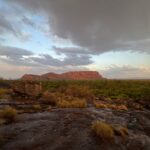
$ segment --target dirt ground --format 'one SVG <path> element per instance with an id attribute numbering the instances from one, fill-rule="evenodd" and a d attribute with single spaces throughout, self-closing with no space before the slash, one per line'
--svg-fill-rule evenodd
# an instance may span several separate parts
<path id="1" fill-rule="evenodd" d="M 25 113 L 17 115 L 16 122 L 6 125 L 0 125 L 0 133 L 4 138 L 4 142 L 0 146 L 0 150 L 134 150 L 150 150 L 150 111 L 118 111 L 107 109 L 96 109 L 92 107 L 80 109 L 74 108 L 54 108 L 49 112 Z M 91 130 L 91 123 L 95 120 L 100 120 L 116 126 L 123 126 L 129 128 L 129 135 L 123 138 L 124 137 L 115 136 L 114 142 L 107 141 L 103 141 L 94 135 L 94 134 Z"/>

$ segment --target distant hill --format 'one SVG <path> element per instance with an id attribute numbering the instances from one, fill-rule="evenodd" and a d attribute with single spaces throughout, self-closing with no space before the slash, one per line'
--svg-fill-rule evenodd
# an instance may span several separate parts
<path id="1" fill-rule="evenodd" d="M 67 80 L 95 80 L 104 78 L 101 76 L 103 75 L 101 75 L 96 71 L 75 71 L 71 72 L 68 72 L 60 74 L 52 73 L 52 72 L 41 75 L 37 75 L 27 74 L 23 75 L 21 79 L 24 80 L 64 80 L 62 79 Z"/>

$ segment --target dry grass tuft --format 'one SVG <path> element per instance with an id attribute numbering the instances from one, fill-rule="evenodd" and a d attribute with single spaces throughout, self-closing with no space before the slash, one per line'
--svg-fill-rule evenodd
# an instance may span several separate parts
<path id="1" fill-rule="evenodd" d="M 107 105 L 106 104 L 94 102 L 94 106 L 97 108 L 107 108 Z"/>
<path id="2" fill-rule="evenodd" d="M 58 98 L 56 93 L 52 93 L 48 91 L 45 91 L 43 94 L 43 98 L 42 96 L 43 100 L 43 103 L 47 104 L 56 105 L 58 101 Z"/>
<path id="3" fill-rule="evenodd" d="M 0 88 L 0 99 L 5 98 L 7 98 L 7 94 L 9 93 L 8 89 L 6 89 Z"/>
<path id="4" fill-rule="evenodd" d="M 87 103 L 84 99 L 82 100 L 75 98 L 74 97 L 71 101 L 65 100 L 60 100 L 58 103 L 58 107 L 65 108 L 83 108 L 87 107 Z"/>
<path id="5" fill-rule="evenodd" d="M 100 121 L 96 121 L 92 123 L 92 127 L 91 127 L 94 133 L 100 138 L 105 141 L 112 141 L 114 138 L 114 133 L 113 129 L 110 125 Z"/>
<path id="6" fill-rule="evenodd" d="M 124 105 L 118 105 L 120 106 L 116 106 L 117 111 L 118 110 L 122 110 L 127 111 L 129 109 Z"/>
<path id="7" fill-rule="evenodd" d="M 73 97 L 84 98 L 89 99 L 93 99 L 93 91 L 88 86 L 82 85 L 74 85 L 76 84 L 72 85 L 66 86 L 68 87 L 63 90 L 63 91 L 65 95 L 69 95 Z"/>
<path id="8" fill-rule="evenodd" d="M 37 110 L 41 110 L 42 109 L 41 105 L 37 104 L 32 106 L 33 108 L 33 109 Z"/>
<path id="9" fill-rule="evenodd" d="M 123 110 L 127 111 L 129 109 L 124 105 L 118 105 L 110 104 L 106 104 L 98 102 L 94 102 L 94 106 L 97 108 L 108 108 L 116 110 Z"/>
<path id="10" fill-rule="evenodd" d="M 17 114 L 17 110 L 9 106 L 7 107 L 5 107 L 0 113 L 0 118 L 4 119 L 9 123 L 14 122 Z"/>
<path id="11" fill-rule="evenodd" d="M 5 141 L 3 136 L 1 134 L 0 136 L 0 146 L 4 144 Z"/>

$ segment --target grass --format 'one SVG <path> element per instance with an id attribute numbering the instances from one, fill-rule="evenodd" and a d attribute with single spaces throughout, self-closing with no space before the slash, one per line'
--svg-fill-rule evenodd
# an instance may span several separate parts
<path id="1" fill-rule="evenodd" d="M 60 100 L 57 105 L 59 106 L 57 107 L 66 108 L 83 108 L 87 107 L 87 102 L 83 99 L 84 100 L 79 99 L 75 98 L 77 99 L 74 98 L 74 99 L 70 101 L 64 100 Z"/>
<path id="2" fill-rule="evenodd" d="M 106 105 L 106 103 L 94 102 L 94 105 L 97 109 L 102 108 L 108 108 L 116 110 L 122 110 L 126 111 L 129 109 L 124 105 L 119 105 L 111 104 L 107 103 Z"/>
<path id="3" fill-rule="evenodd" d="M 62 92 L 66 95 L 69 95 L 75 97 L 81 98 L 92 99 L 93 97 L 92 88 L 91 90 L 89 86 L 81 85 L 75 85 L 77 84 L 73 85 L 71 84 L 66 87 L 68 88 L 64 88 Z"/>
<path id="4" fill-rule="evenodd" d="M 14 122 L 17 115 L 17 110 L 9 106 L 5 107 L 0 113 L 0 118 L 4 119 L 9 123 Z"/>
<path id="5" fill-rule="evenodd" d="M 41 110 L 42 109 L 41 105 L 37 104 L 32 106 L 34 110 Z"/>
<path id="6" fill-rule="evenodd" d="M 111 142 L 113 141 L 115 136 L 119 136 L 124 138 L 124 137 L 129 135 L 129 132 L 127 128 L 125 127 L 120 127 L 122 126 L 118 127 L 113 127 L 113 126 L 101 121 L 97 120 L 98 121 L 94 121 L 92 124 L 91 128 L 93 132 L 94 132 L 97 137 L 104 141 Z"/>
<path id="7" fill-rule="evenodd" d="M 47 104 L 56 105 L 57 101 L 57 97 L 56 97 L 55 93 L 52 93 L 48 91 L 46 91 L 43 93 L 42 100 L 43 102 Z"/>
<path id="8" fill-rule="evenodd" d="M 107 105 L 102 103 L 94 102 L 94 106 L 97 108 L 107 108 Z"/>
<path id="9" fill-rule="evenodd" d="M 0 136 L 0 146 L 4 144 L 5 141 L 3 136 L 1 134 Z"/>
<path id="10" fill-rule="evenodd" d="M 102 98 L 111 98 L 112 100 L 117 99 L 115 100 L 130 99 L 141 100 L 146 99 L 144 100 L 149 100 L 150 96 L 150 80 L 92 80 L 94 81 L 88 80 L 81 80 L 77 81 L 67 80 L 53 80 L 49 81 L 36 81 L 32 83 L 37 83 L 42 85 L 44 91 L 49 90 L 47 91 L 54 92 L 65 92 L 69 94 L 70 93 L 74 95 L 86 97 L 87 96 L 88 97 L 92 95 Z M 11 84 L 15 84 L 19 83 L 20 84 L 24 84 L 24 82 L 19 80 L 20 81 L 10 81 L 0 80 L 0 85 L 7 86 L 11 83 Z"/>
<path id="11" fill-rule="evenodd" d="M 149 103 L 150 101 L 150 80 L 104 80 L 86 81 L 83 80 L 79 81 L 52 81 L 42 82 L 43 88 L 50 91 L 56 92 L 56 91 L 61 93 L 61 92 L 65 94 L 70 95 L 81 98 L 86 98 L 93 99 L 93 97 L 99 97 L 100 99 L 104 99 L 110 101 L 114 101 L 119 104 L 123 104 L 125 102 L 132 101 L 130 100 L 135 101 L 139 103 L 143 103 L 144 102 Z"/>
<path id="12" fill-rule="evenodd" d="M 0 88 L 0 99 L 6 98 L 6 96 L 8 93 L 8 89 Z"/>
<path id="13" fill-rule="evenodd" d="M 129 109 L 124 105 L 119 105 L 119 107 L 118 105 L 116 109 L 118 110 L 122 110 L 127 111 Z"/>
<path id="14" fill-rule="evenodd" d="M 93 132 L 101 139 L 105 141 L 109 141 L 108 142 L 113 140 L 114 138 L 114 133 L 113 129 L 109 124 L 99 121 L 95 121 L 92 123 L 92 127 L 91 127 Z"/>
<path id="15" fill-rule="evenodd" d="M 150 98 L 150 80 L 109 80 L 103 79 L 105 80 L 81 80 L 77 81 L 71 80 L 62 80 L 40 81 L 33 81 L 33 83 L 40 84 L 42 87 L 42 94 L 39 96 L 44 100 L 42 101 L 48 104 L 57 105 L 58 101 L 66 99 L 66 97 L 71 97 L 84 99 L 88 102 L 90 102 L 96 99 L 103 100 L 109 103 L 116 104 L 117 106 L 122 105 L 126 106 L 128 108 L 133 108 L 138 109 L 149 108 Z M 10 81 L 0 80 L 0 86 L 2 85 L 7 87 L 9 82 L 11 85 L 15 84 L 19 87 L 21 87 L 25 85 L 25 80 L 24 82 L 20 80 L 16 81 Z M 105 104 L 101 105 L 103 104 L 95 106 L 100 108 L 104 107 L 105 109 Z M 127 108 L 119 106 L 118 109 L 125 110 Z M 110 107 L 114 108 L 116 107 L 114 106 L 110 106 Z M 22 83 L 22 86 L 18 86 L 21 85 Z M 136 105 L 132 105 L 135 104 L 136 102 Z M 2 92 L 3 94 L 3 89 Z"/>

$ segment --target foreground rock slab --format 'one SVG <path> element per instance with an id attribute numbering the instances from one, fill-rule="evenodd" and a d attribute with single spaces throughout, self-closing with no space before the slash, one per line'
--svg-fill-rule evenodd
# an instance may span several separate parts
<path id="1" fill-rule="evenodd" d="M 75 109 L 68 108 L 64 109 L 60 109 L 58 108 L 54 109 L 50 112 L 46 112 L 29 114 L 27 113 L 18 115 L 15 123 L 0 126 L 0 133 L 4 138 L 4 142 L 1 146 L 0 150 L 96 150 L 100 149 L 107 150 L 149 150 L 150 146 L 150 139 L 149 135 L 150 125 L 150 111 L 130 111 L 126 112 L 114 111 L 107 109 L 96 109 L 92 107 L 91 108 Z M 104 121 L 113 125 L 119 125 L 127 127 L 129 130 L 129 135 L 123 138 L 115 136 L 115 141 L 113 142 L 108 141 L 104 142 L 95 136 L 91 131 L 91 123 L 95 120 L 99 120 Z"/>

